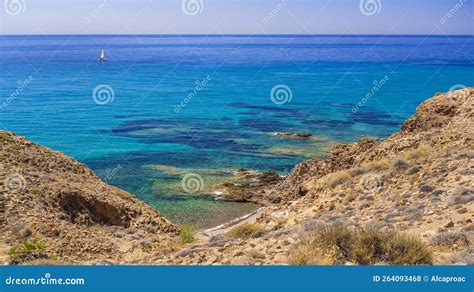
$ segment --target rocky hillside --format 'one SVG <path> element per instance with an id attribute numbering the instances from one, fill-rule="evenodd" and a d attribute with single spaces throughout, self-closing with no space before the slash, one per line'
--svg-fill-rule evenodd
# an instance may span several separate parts
<path id="1" fill-rule="evenodd" d="M 60 153 L 49 150 L 8 132 L 0 132 L 0 262 L 16 264 L 64 263 L 105 264 L 238 264 L 242 265 L 281 264 L 474 264 L 472 243 L 474 239 L 474 136 L 474 87 L 437 95 L 419 106 L 415 115 L 404 123 L 400 131 L 383 142 L 364 137 L 357 143 L 336 145 L 326 159 L 313 159 L 299 163 L 287 177 L 281 178 L 272 173 L 263 174 L 258 191 L 254 192 L 250 186 L 244 185 L 230 196 L 236 200 L 258 202 L 265 206 L 246 218 L 194 234 L 187 228 L 178 239 L 176 226 L 126 192 L 106 184 L 84 166 Z M 253 179 L 253 174 L 243 173 Z"/>
<path id="2" fill-rule="evenodd" d="M 236 226 L 202 232 L 200 243 L 159 262 L 165 263 L 206 264 L 218 263 L 229 264 L 280 264 L 295 263 L 338 264 L 391 263 L 474 264 L 472 243 L 474 239 L 474 143 L 473 139 L 474 119 L 474 87 L 434 96 L 420 105 L 415 115 L 404 123 L 400 131 L 383 142 L 363 137 L 358 143 L 336 145 L 326 160 L 314 159 L 302 162 L 283 180 L 264 190 L 268 205 Z M 335 245 L 327 238 L 334 238 L 334 242 L 347 240 L 350 234 L 354 240 L 350 252 L 360 256 L 360 246 L 381 245 L 380 250 L 386 253 L 387 247 L 382 244 L 387 238 L 398 238 L 392 247 L 398 254 L 433 254 L 422 259 L 397 260 L 387 261 L 388 254 L 369 262 L 358 256 L 349 257 L 345 252 L 349 249 L 336 245 L 328 254 L 339 253 L 337 257 L 329 259 L 314 250 L 318 242 L 315 238 L 325 238 L 324 244 Z M 314 257 L 308 260 L 298 254 L 307 247 L 305 257 Z M 339 235 L 335 230 L 348 236 L 336 239 Z M 339 221 L 344 227 L 330 226 Z M 321 236 L 319 229 L 329 231 Z M 357 230 L 362 230 L 363 236 L 357 236 Z M 413 236 L 413 242 L 405 236 Z"/>
<path id="3" fill-rule="evenodd" d="M 175 247 L 177 228 L 157 212 L 126 192 L 102 182 L 90 169 L 63 154 L 32 143 L 26 139 L 4 131 L 0 131 L 0 263 L 53 263 L 60 262 L 83 263 L 93 263 L 102 261 L 125 262 L 144 261 L 143 257 L 158 256 L 163 252 Z"/>

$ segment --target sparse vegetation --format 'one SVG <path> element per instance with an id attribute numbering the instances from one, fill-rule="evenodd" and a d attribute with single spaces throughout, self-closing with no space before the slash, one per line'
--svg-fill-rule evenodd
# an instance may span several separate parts
<path id="1" fill-rule="evenodd" d="M 369 171 L 378 171 L 388 169 L 390 168 L 390 164 L 388 160 L 380 160 L 378 161 L 374 161 L 365 163 L 361 165 L 361 167 Z"/>
<path id="2" fill-rule="evenodd" d="M 367 171 L 367 170 L 363 168 L 359 167 L 355 168 L 351 168 L 349 171 L 349 172 L 352 177 L 356 177 L 360 175 L 362 175 L 368 172 Z"/>
<path id="3" fill-rule="evenodd" d="M 31 192 L 36 195 L 42 195 L 43 193 L 44 192 L 40 189 L 37 188 L 33 189 L 32 188 Z"/>
<path id="4" fill-rule="evenodd" d="M 123 199 L 130 200 L 134 197 L 128 192 L 123 190 L 118 190 L 116 194 Z"/>
<path id="5" fill-rule="evenodd" d="M 14 138 L 7 132 L 3 131 L 0 131 L 0 140 L 3 140 L 9 142 L 14 142 Z"/>
<path id="6" fill-rule="evenodd" d="M 10 255 L 11 264 L 19 264 L 36 259 L 42 259 L 50 257 L 44 252 L 46 245 L 42 242 L 37 242 L 27 241 L 22 244 L 15 246 L 11 247 L 8 253 L 9 257 Z"/>
<path id="7" fill-rule="evenodd" d="M 195 238 L 195 233 L 192 227 L 187 225 L 182 225 L 184 226 L 180 226 L 179 233 L 181 243 L 185 244 L 194 242 Z"/>
<path id="8" fill-rule="evenodd" d="M 398 158 L 397 160 L 396 158 L 392 164 L 392 167 L 396 170 L 404 170 L 408 168 L 409 166 L 409 165 L 405 160 Z"/>
<path id="9" fill-rule="evenodd" d="M 243 224 L 237 226 L 230 230 L 227 234 L 227 236 L 233 238 L 237 238 L 248 239 L 253 237 L 259 233 L 263 231 L 263 229 L 261 226 L 254 224 Z"/>
<path id="10" fill-rule="evenodd" d="M 408 152 L 405 155 L 405 159 L 408 160 L 413 160 L 418 159 L 425 156 L 429 151 L 431 148 L 430 146 L 426 145 L 422 145 L 416 149 Z"/>
<path id="11" fill-rule="evenodd" d="M 432 238 L 430 244 L 434 246 L 445 247 L 452 248 L 456 246 L 460 247 L 463 246 L 468 246 L 470 243 L 466 234 L 461 232 L 442 232 Z"/>
<path id="12" fill-rule="evenodd" d="M 348 171 L 339 171 L 341 172 L 337 172 L 331 175 L 328 180 L 328 184 L 331 188 L 335 188 L 335 187 L 344 183 L 350 180 L 352 177 L 351 173 Z"/>
<path id="13" fill-rule="evenodd" d="M 305 236 L 302 241 L 296 248 L 289 262 L 295 265 L 339 265 L 348 262 L 363 265 L 385 264 L 398 265 L 409 265 L 432 264 L 432 253 L 428 247 L 418 239 L 414 237 L 396 232 L 373 227 L 366 227 L 353 230 L 340 223 L 329 225 L 322 225 Z"/>

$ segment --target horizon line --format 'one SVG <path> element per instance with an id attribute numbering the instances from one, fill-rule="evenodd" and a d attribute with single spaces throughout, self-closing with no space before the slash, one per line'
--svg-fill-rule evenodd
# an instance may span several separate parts
<path id="1" fill-rule="evenodd" d="M 342 37 L 355 36 L 394 36 L 415 37 L 419 36 L 428 37 L 474 37 L 474 34 L 405 34 L 368 34 L 364 33 L 360 34 L 293 34 L 289 33 L 281 34 L 247 34 L 243 33 L 231 34 L 215 34 L 193 33 L 174 34 L 146 33 L 142 33 L 132 34 L 128 33 L 124 34 L 120 33 L 109 33 L 87 34 L 66 33 L 36 34 L 4 34 L 0 33 L 0 36 L 192 36 L 205 37 L 232 36 L 239 37 L 237 36 L 253 37 L 251 36 L 260 37 L 279 37 L 290 36 L 294 37 L 305 36 L 338 36 Z"/>

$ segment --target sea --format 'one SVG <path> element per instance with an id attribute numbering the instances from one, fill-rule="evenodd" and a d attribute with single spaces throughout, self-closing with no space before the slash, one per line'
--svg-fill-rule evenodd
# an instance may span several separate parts
<path id="1" fill-rule="evenodd" d="M 0 128 L 25 136 L 34 142 L 65 153 L 88 166 L 106 182 L 124 189 L 158 210 L 173 222 L 200 228 L 208 228 L 251 212 L 259 207 L 250 203 L 226 202 L 214 199 L 222 183 L 234 178 L 236 170 L 274 171 L 282 175 L 288 174 L 296 163 L 312 157 L 325 157 L 335 143 L 351 143 L 363 136 L 384 139 L 399 130 L 404 120 L 413 114 L 420 103 L 435 94 L 474 85 L 474 41 L 473 36 L 379 35 L 11 35 L 1 35 L 0 40 Z M 313 136 L 308 139 L 283 138 L 274 136 L 276 132 L 309 133 Z M 101 49 L 105 51 L 106 62 L 97 62 Z"/>

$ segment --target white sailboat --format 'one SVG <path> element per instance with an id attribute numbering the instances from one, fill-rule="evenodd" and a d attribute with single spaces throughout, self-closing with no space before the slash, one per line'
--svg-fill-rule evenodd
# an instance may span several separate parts
<path id="1" fill-rule="evenodd" d="M 105 50 L 103 49 L 102 48 L 100 54 L 98 58 L 98 62 L 103 62 L 107 61 L 107 59 L 105 55 Z"/>

